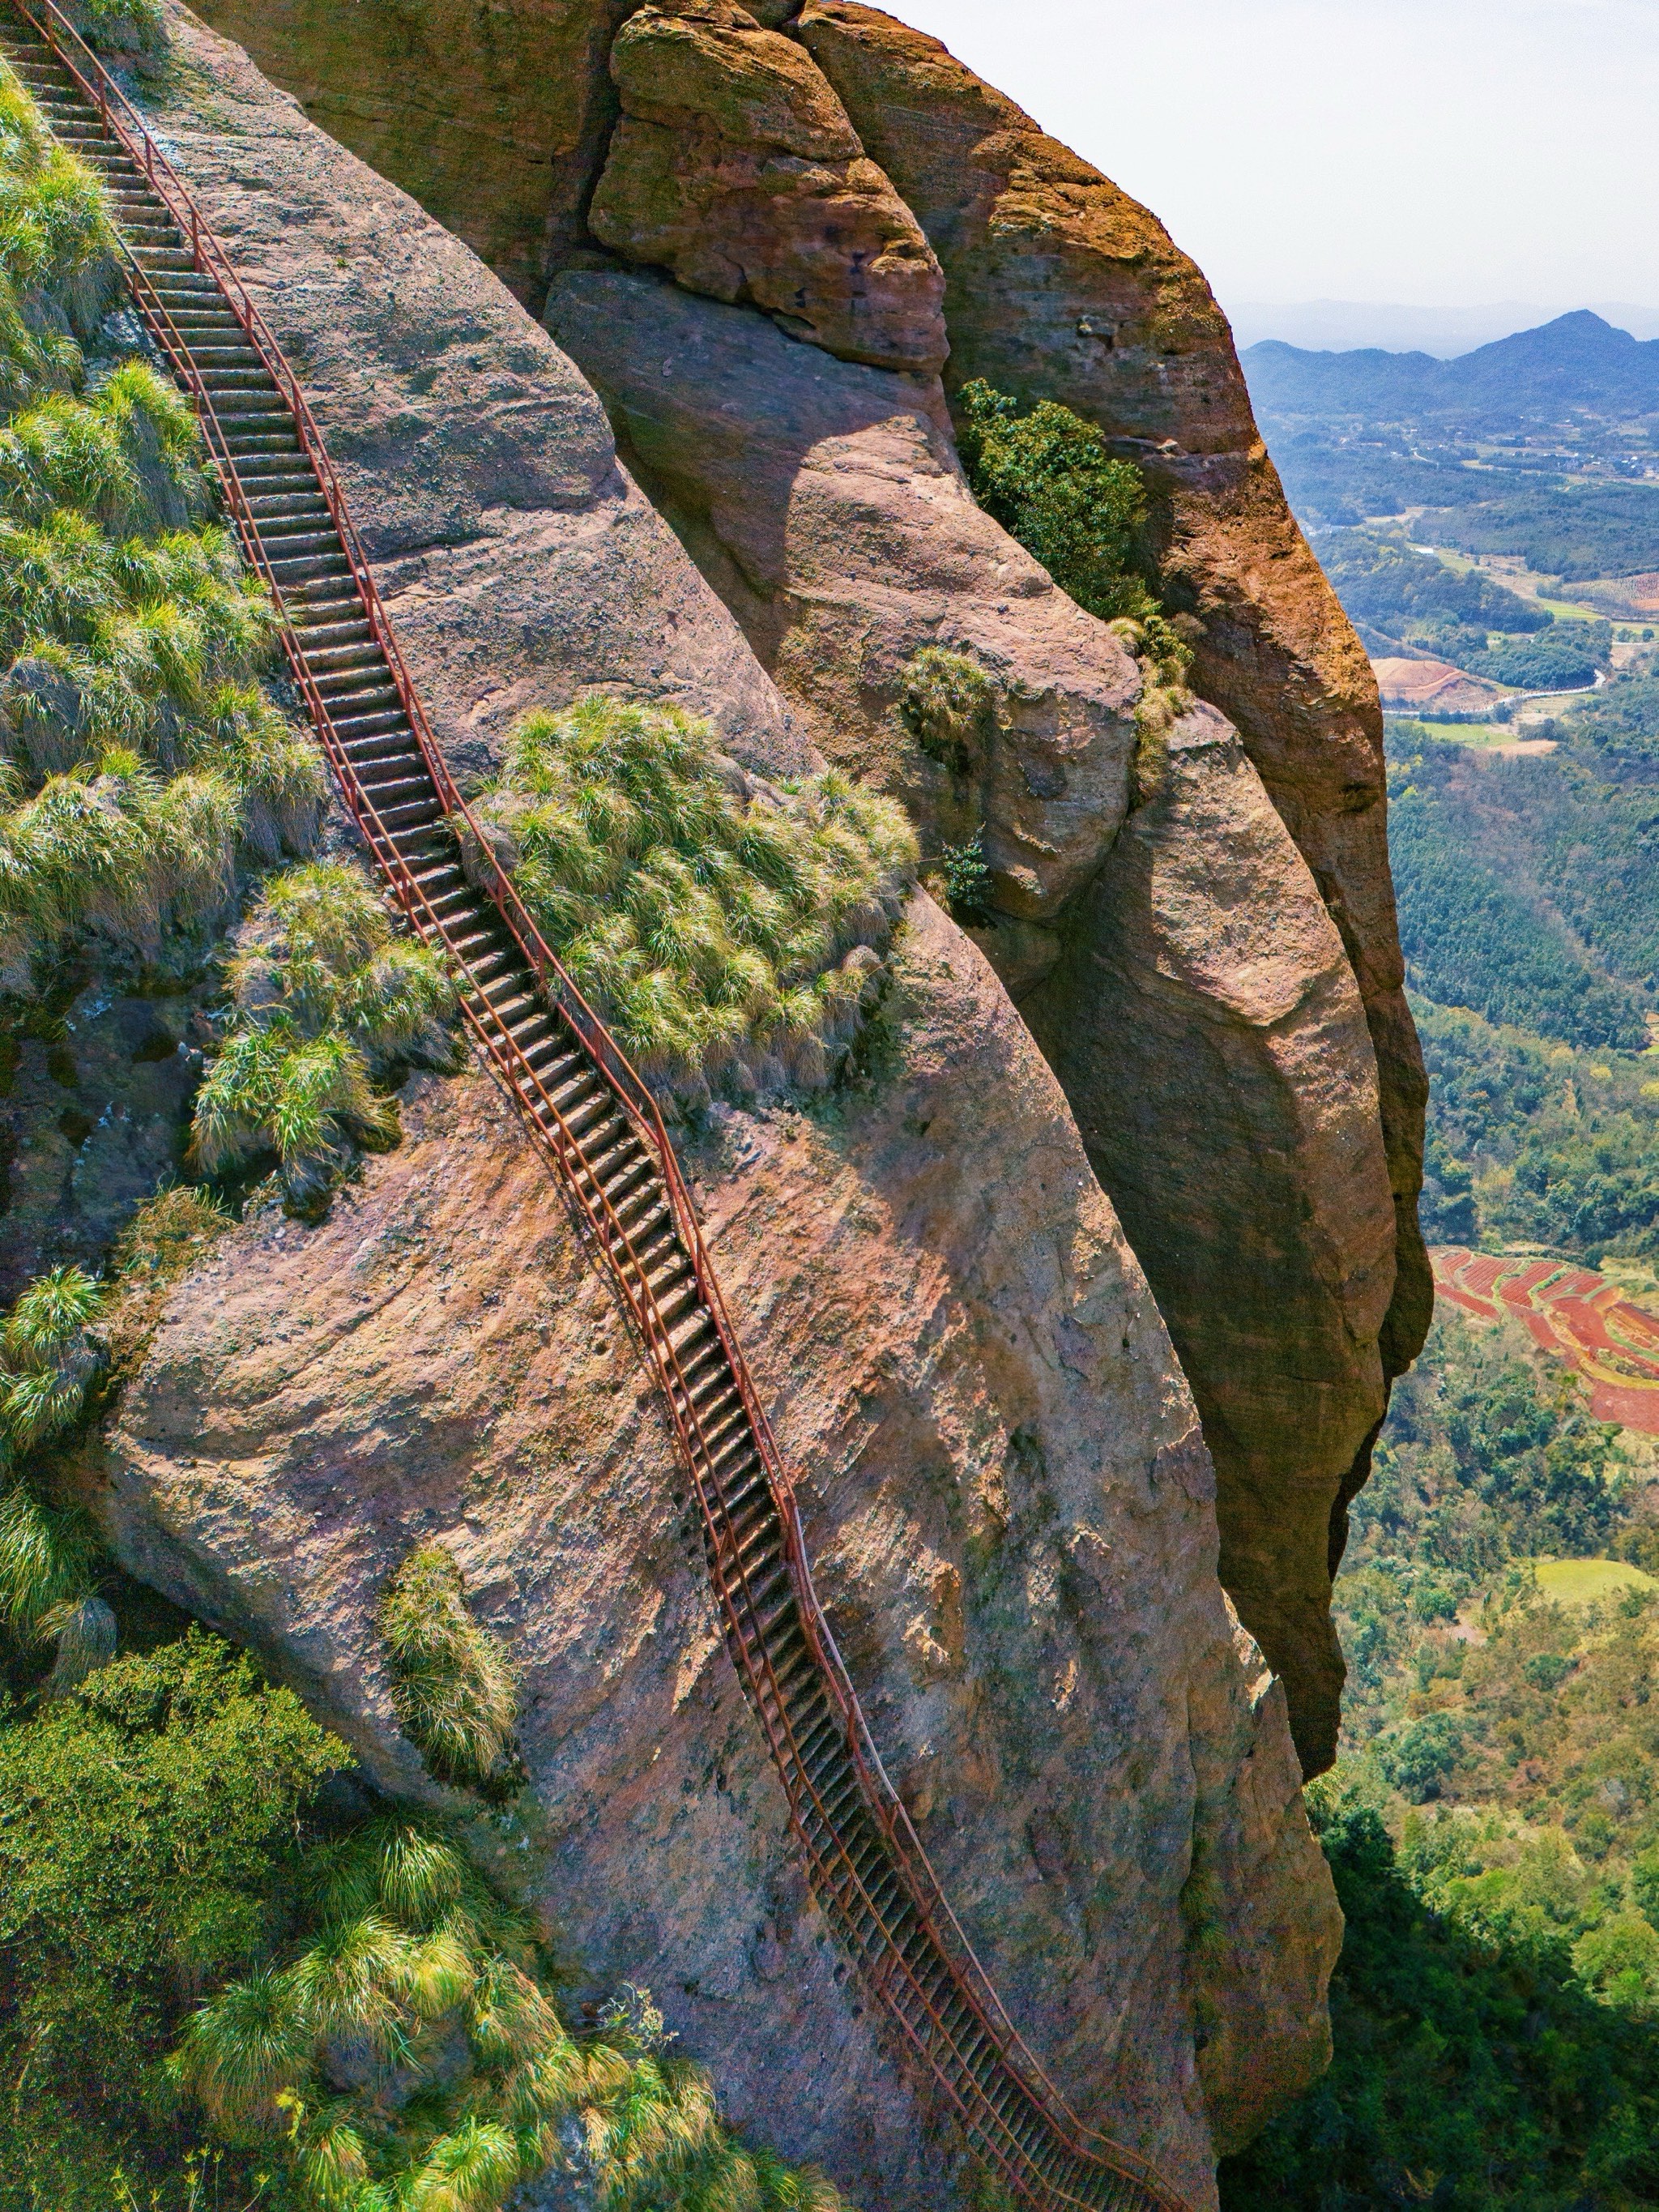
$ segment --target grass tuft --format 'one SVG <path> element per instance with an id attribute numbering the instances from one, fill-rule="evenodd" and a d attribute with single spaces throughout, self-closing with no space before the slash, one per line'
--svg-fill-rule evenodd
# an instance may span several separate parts
<path id="1" fill-rule="evenodd" d="M 427 1821 L 392 1813 L 309 1853 L 315 1925 L 285 1960 L 229 1985 L 197 2011 L 169 2064 L 173 2078 L 237 2141 L 275 2138 L 283 2129 L 300 2212 L 497 2212 L 550 2166 L 564 2172 L 581 2199 L 613 2212 L 676 2206 L 733 2212 L 842 2212 L 842 2200 L 823 2177 L 746 2147 L 725 2128 L 707 2077 L 686 2062 L 665 2057 L 661 2016 L 647 1991 L 630 1990 L 580 2042 L 565 2029 L 549 1991 L 547 1969 L 527 1923 L 494 1896 L 449 1834 Z"/>
<path id="2" fill-rule="evenodd" d="M 292 1203 L 314 1204 L 356 1145 L 386 1146 L 398 1139 L 395 1110 L 374 1087 L 400 1063 L 447 1066 L 454 1049 L 446 1025 L 455 1010 L 456 986 L 441 954 L 395 935 L 389 912 L 359 868 L 329 861 L 295 867 L 268 880 L 244 931 L 231 972 L 232 1029 L 197 1097 L 193 1140 L 194 1155 L 205 1173 L 219 1174 L 274 1153 Z"/>
<path id="3" fill-rule="evenodd" d="M 454 1560 L 441 1546 L 414 1551 L 390 1578 L 377 1611 L 377 1624 L 392 1680 L 393 1705 L 401 1724 L 437 1778 L 458 1785 L 486 1787 L 499 1794 L 513 1782 L 515 1686 L 510 1668 L 498 1642 L 473 1621 L 465 1604 L 462 1578 Z"/>
<path id="4" fill-rule="evenodd" d="M 772 1066 L 804 1086 L 821 1081 L 856 1027 L 879 949 L 886 945 L 914 878 L 917 848 L 899 806 L 836 773 L 771 786 L 720 755 L 709 726 L 674 710 L 592 696 L 557 714 L 533 713 L 518 726 L 501 781 L 473 805 L 489 854 L 507 871 L 556 952 L 611 1024 L 642 1073 L 669 1097 L 707 1097 L 707 1074 L 752 1090 L 757 1069 Z M 468 868 L 482 878 L 487 859 L 464 830 Z"/>

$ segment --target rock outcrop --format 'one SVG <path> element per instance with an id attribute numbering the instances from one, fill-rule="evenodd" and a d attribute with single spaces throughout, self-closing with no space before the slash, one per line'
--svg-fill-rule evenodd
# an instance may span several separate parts
<path id="1" fill-rule="evenodd" d="M 1200 273 L 1154 217 L 928 37 L 855 0 L 806 0 L 794 29 L 840 94 L 864 140 L 921 221 L 946 271 L 952 386 L 979 377 L 1024 396 L 1057 398 L 1097 423 L 1145 471 L 1155 495 L 1155 550 L 1165 602 L 1202 623 L 1193 681 L 1235 724 L 1331 908 L 1364 997 L 1381 1075 L 1383 1122 L 1397 1211 L 1398 1279 L 1382 1344 L 1390 1375 L 1409 1364 L 1425 1334 L 1433 1294 L 1416 1218 L 1426 1085 L 1404 991 L 1387 851 L 1380 704 L 1364 653 L 1292 517 L 1256 428 L 1227 325 Z"/>
<path id="2" fill-rule="evenodd" d="M 1334 1747 L 1342 1663 L 1320 1573 L 1337 1473 L 1352 1462 L 1383 1409 L 1378 1338 L 1395 1282 L 1393 1205 L 1379 1140 L 1376 1066 L 1357 981 L 1313 878 L 1229 722 L 1202 705 L 1182 716 L 1068 931 L 1063 961 L 1022 1006 L 1073 1105 L 1082 1134 L 1136 1250 L 1157 1255 L 1159 1307 L 1181 1346 L 1218 1468 L 1224 1580 L 1297 1694 L 1297 1735 L 1310 1764 Z"/>
<path id="3" fill-rule="evenodd" d="M 1211 2160 L 1318 2072 L 1328 2045 L 1322 1997 L 1340 1929 L 1328 1875 L 1302 1810 L 1282 1692 L 1237 1629 L 1218 1586 L 1212 1465 L 1168 1334 L 1048 1066 L 980 953 L 919 896 L 862 1080 L 813 1113 L 716 1114 L 686 1153 L 726 1293 L 799 1484 L 826 1602 L 878 1738 L 946 1886 L 1014 2014 L 1085 2116 L 1156 2157 L 1195 2204 L 1214 2203 Z M 948 2141 L 926 2132 L 802 1890 L 761 1741 L 720 1644 L 658 1407 L 606 1286 L 589 1272 L 559 1194 L 480 1077 L 411 1085 L 401 1149 L 368 1161 L 320 1226 L 256 1209 L 175 1291 L 85 1483 L 125 1564 L 259 1650 L 394 1788 L 429 1788 L 395 1725 L 372 1624 L 385 1574 L 416 1541 L 442 1538 L 521 1669 L 534 1887 L 589 1987 L 647 1979 L 733 2113 L 788 2153 L 821 2157 L 856 2199 L 906 2212 L 959 2202 Z M 603 410 L 568 358 L 457 242 L 316 130 L 240 54 L 173 9 L 173 67 L 137 92 L 299 369 L 332 447 L 441 738 L 459 768 L 485 766 L 515 713 L 595 683 L 709 714 L 732 753 L 774 776 L 815 764 L 816 755 L 732 620 L 617 459 Z M 1134 672 L 1121 656 L 1096 663 L 1100 732 L 1120 747 Z M 973 513 L 941 461 L 940 493 Z"/>
<path id="4" fill-rule="evenodd" d="M 601 391 L 635 466 L 738 620 L 812 740 L 827 756 L 905 800 L 931 854 L 981 830 L 1000 907 L 1034 921 L 1052 915 L 1092 877 L 1122 821 L 1141 675 L 1122 641 L 1056 588 L 1045 571 L 975 504 L 962 477 L 939 384 L 837 362 L 784 337 L 762 317 L 696 299 L 648 278 L 593 270 L 562 276 L 550 294 L 548 325 Z M 988 679 L 982 734 L 945 750 L 905 712 L 907 674 L 929 647 L 971 659 Z"/>
<path id="5" fill-rule="evenodd" d="M 915 218 L 863 149 L 834 91 L 799 44 L 763 27 L 732 0 L 659 0 L 629 17 L 611 48 L 611 68 L 623 108 L 588 214 L 594 236 L 630 260 L 664 267 L 695 292 L 768 310 L 791 332 L 849 361 L 935 371 L 945 358 L 942 272 Z"/>
<path id="6" fill-rule="evenodd" d="M 903 943 L 885 1072 L 827 1116 L 722 1115 L 684 1154 L 724 1285 L 798 1482 L 822 1595 L 889 1765 L 956 1908 L 1014 2016 L 1079 2112 L 1153 2157 L 1194 2205 L 1214 2203 L 1210 2160 L 1324 2064 L 1322 1993 L 1340 1926 L 1302 1806 L 1279 1690 L 1236 1640 L 1217 1582 L 1210 1462 L 1160 1319 L 1048 1070 L 981 957 L 922 900 Z M 127 1565 L 294 1677 L 387 1787 L 429 1788 L 394 1722 L 372 1617 L 386 1573 L 417 1542 L 444 1541 L 520 1673 L 527 1825 L 546 1856 L 533 1890 L 587 1992 L 647 1981 L 686 2049 L 712 2066 L 728 2112 L 787 2154 L 817 2158 L 862 2206 L 939 2208 L 957 2202 L 949 2138 L 922 2128 L 799 1879 L 779 1788 L 721 1644 L 663 1417 L 608 1288 L 587 1266 L 559 1197 L 489 1085 L 473 1076 L 419 1085 L 399 1152 L 374 1160 L 319 1229 L 257 1214 L 174 1297 L 112 1437 L 96 1499 Z"/>
<path id="7" fill-rule="evenodd" d="M 942 270 L 951 387 L 971 377 L 1077 408 L 1143 469 L 1152 494 L 1152 548 L 1164 600 L 1194 636 L 1195 690 L 1228 715 L 1336 927 L 1366 1012 L 1375 1066 L 1343 1062 L 1358 1098 L 1373 1097 L 1395 1208 L 1393 1282 L 1379 1329 L 1370 1328 L 1379 1260 L 1369 1209 L 1352 1218 L 1340 1261 L 1316 1250 L 1344 1186 L 1301 1190 L 1268 1235 L 1323 1304 L 1318 1327 L 1279 1342 L 1281 1371 L 1302 1376 L 1330 1418 L 1287 1419 L 1277 1391 L 1240 1391 L 1227 1371 L 1236 1305 L 1274 1305 L 1273 1279 L 1243 1277 L 1228 1220 L 1288 1188 L 1268 1158 L 1204 1219 L 1138 1219 L 1141 1254 L 1206 1411 L 1226 1401 L 1245 1428 L 1212 1430 L 1220 1485 L 1255 1522 L 1230 1516 L 1223 1573 L 1286 1682 L 1308 1771 L 1332 1756 L 1342 1673 L 1334 1638 L 1287 1629 L 1322 1608 L 1389 1382 L 1421 1341 L 1431 1293 L 1415 1219 L 1425 1084 L 1405 1000 L 1388 868 L 1379 707 L 1363 653 L 1293 521 L 1255 425 L 1225 322 L 1200 276 L 1152 216 L 927 38 L 856 0 L 676 1 L 608 12 L 592 0 L 593 52 L 608 51 L 605 85 L 562 89 L 572 123 L 553 158 L 544 275 L 549 322 L 600 387 L 638 470 L 819 746 L 904 796 L 933 852 L 984 826 L 1000 918 L 979 937 L 1011 988 L 1027 992 L 1054 970 L 1074 904 L 1117 827 L 1122 653 L 1050 613 L 1024 556 L 965 509 L 938 388 L 923 371 L 945 353 L 933 321 Z M 922 641 L 982 659 L 998 693 L 977 752 L 928 748 L 905 711 L 903 668 Z M 331 118 L 469 239 L 487 235 L 492 177 L 441 184 L 355 114 Z M 243 0 L 209 0 L 216 20 L 245 28 L 261 55 L 313 97 L 326 47 L 291 0 L 251 23 Z M 583 52 L 570 0 L 505 0 L 500 38 L 530 46 L 544 9 L 549 55 Z M 1182 1089 L 1159 1121 L 1175 1164 L 1202 1149 L 1204 1102 Z M 721 310 L 608 264 L 600 241 L 737 307 Z M 404 109 L 439 96 L 420 68 L 386 94 Z M 1330 1102 L 1309 1060 L 1304 1120 L 1322 1125 Z M 1103 1126 L 1104 1100 L 1074 1086 L 1072 1103 L 1088 1127 Z M 1337 1157 L 1319 1145 L 1295 1155 L 1310 1173 Z M 1088 1054 L 1069 1057 L 1067 1085 L 1085 1085 Z M 788 349 L 756 307 L 806 344 Z M 1261 1471 L 1280 1467 L 1282 1515 Z"/>
<path id="8" fill-rule="evenodd" d="M 1396 1279 L 1375 1053 L 1352 968 L 1307 866 L 1221 717 L 1194 717 L 1174 758 L 1190 766 L 1230 739 L 1228 772 L 1207 779 L 1203 807 L 1143 807 L 1129 868 L 1113 853 L 1126 806 L 1141 677 L 1120 635 L 1075 606 L 967 495 L 933 381 L 826 360 L 756 317 L 640 276 L 577 270 L 554 280 L 547 323 L 600 390 L 630 459 L 822 750 L 906 800 L 931 855 L 981 830 L 997 918 L 975 935 L 1033 1021 L 1154 1282 L 1202 1411 L 1221 1486 L 1224 1582 L 1288 1686 L 1298 1744 L 1310 1771 L 1329 1764 L 1344 1666 L 1329 1619 L 1329 1523 L 1386 1403 L 1380 1334 Z M 984 673 L 987 696 L 974 729 L 942 747 L 916 717 L 906 677 L 928 647 L 963 656 Z M 1170 959 L 1169 924 L 1148 884 L 1202 876 L 1224 850 L 1230 863 L 1203 915 L 1176 989 L 1148 996 L 1146 984 Z M 1113 889 L 1091 893 L 1104 862 Z"/>

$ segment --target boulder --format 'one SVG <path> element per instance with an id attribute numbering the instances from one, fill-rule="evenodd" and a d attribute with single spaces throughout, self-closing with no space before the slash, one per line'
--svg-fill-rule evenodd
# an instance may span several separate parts
<path id="1" fill-rule="evenodd" d="M 683 1156 L 729 1304 L 795 1482 L 822 1597 L 883 1755 L 956 1910 L 1014 2019 L 1080 2116 L 1153 2159 L 1191 2205 L 1213 2206 L 1212 2158 L 1316 2075 L 1328 2049 L 1322 1995 L 1340 1936 L 1328 1875 L 1304 1816 L 1279 1691 L 1235 1627 L 1216 1581 L 1212 1474 L 1154 1300 L 1095 1179 L 1055 1083 L 983 960 L 922 898 L 902 938 L 881 1070 L 827 1112 L 717 1115 Z M 251 1646 L 352 1744 L 383 1786 L 443 1802 L 396 1725 L 373 1612 L 388 1572 L 417 1543 L 445 1543 L 520 1674 L 525 1852 L 500 1828 L 478 1832 L 553 1928 L 577 2007 L 629 1980 L 650 1985 L 685 2051 L 711 2066 L 727 2116 L 785 2154 L 819 2159 L 855 2204 L 935 2212 L 963 2201 L 959 2148 L 907 2089 L 804 1886 L 774 1769 L 724 1650 L 660 1401 L 554 1186 L 492 1086 L 475 1074 L 414 1087 L 402 1149 L 372 1159 L 319 1227 L 255 1212 L 172 1297 L 88 1491 L 128 1567 Z"/>
<path id="2" fill-rule="evenodd" d="M 610 64 L 623 109 L 588 212 L 593 235 L 630 261 L 666 267 L 687 288 L 725 301 L 751 303 L 774 314 L 788 332 L 850 361 L 936 371 L 946 355 L 940 269 L 916 222 L 862 147 L 836 94 L 802 48 L 726 0 L 664 0 L 631 15 L 615 41 Z"/>
<path id="3" fill-rule="evenodd" d="M 1000 907 L 1031 921 L 1054 915 L 1092 875 L 1123 818 L 1140 672 L 1120 638 L 1082 611 L 972 500 L 961 474 L 939 383 L 836 361 L 792 342 L 757 314 L 699 300 L 645 276 L 576 270 L 555 281 L 548 324 L 604 396 L 635 467 L 734 613 L 813 742 L 829 757 L 903 799 L 918 823 L 928 860 L 981 829 Z M 979 727 L 947 746 L 931 738 L 906 683 L 927 648 L 941 648 L 982 670 L 987 689 Z"/>

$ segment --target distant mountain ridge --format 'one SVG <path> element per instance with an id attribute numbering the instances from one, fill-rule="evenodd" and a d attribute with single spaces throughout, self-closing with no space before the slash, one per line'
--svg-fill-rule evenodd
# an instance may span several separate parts
<path id="1" fill-rule="evenodd" d="M 1241 356 L 1253 399 L 1259 410 L 1279 416 L 1353 414 L 1372 418 L 1447 417 L 1504 408 L 1525 416 L 1570 408 L 1659 414 L 1659 339 L 1641 341 L 1588 310 L 1580 310 L 1447 361 L 1421 352 L 1392 353 L 1378 349 L 1315 353 L 1269 339 L 1250 348 Z"/>

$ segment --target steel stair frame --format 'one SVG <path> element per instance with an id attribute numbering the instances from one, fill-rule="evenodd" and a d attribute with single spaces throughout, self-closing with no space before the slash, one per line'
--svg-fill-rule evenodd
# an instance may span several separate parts
<path id="1" fill-rule="evenodd" d="M 304 393 L 225 252 L 131 104 L 52 0 L 0 0 L 0 48 L 43 106 L 56 136 L 106 175 L 140 316 L 193 402 L 246 559 L 271 592 L 287 660 L 347 806 L 410 928 L 447 953 L 465 981 L 460 1013 L 478 1056 L 507 1090 L 602 1258 L 669 1410 L 677 1447 L 697 1499 L 705 1558 L 731 1656 L 777 1769 L 816 1899 L 881 2015 L 901 2061 L 944 2097 L 974 2151 L 1032 2212 L 1188 2212 L 1149 2164 L 1079 2124 L 1018 2035 L 953 1914 L 879 1756 L 814 1590 L 793 1488 L 740 1351 L 656 1100 L 558 963 L 481 836 L 488 896 L 465 881 L 452 823 L 472 820 L 433 737 Z M 6 36 L 9 11 L 34 42 Z"/>

